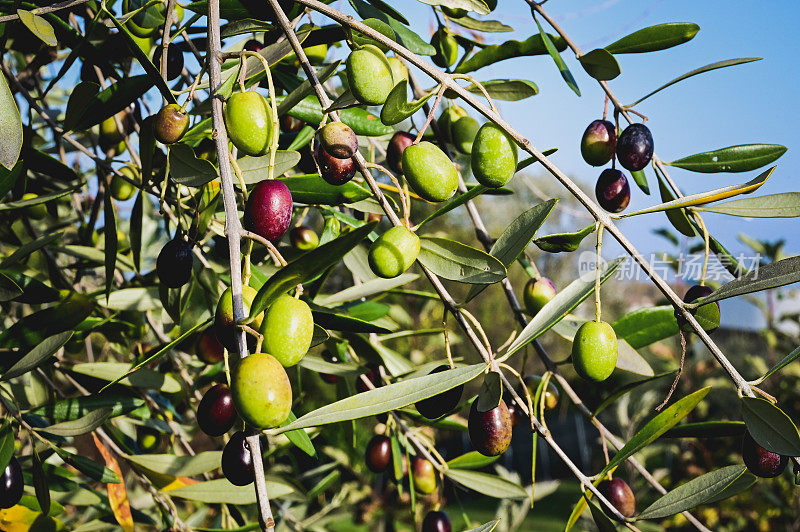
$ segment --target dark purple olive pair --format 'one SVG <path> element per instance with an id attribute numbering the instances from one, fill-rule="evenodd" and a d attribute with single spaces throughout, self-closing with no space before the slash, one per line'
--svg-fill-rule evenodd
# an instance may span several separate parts
<path id="1" fill-rule="evenodd" d="M 244 227 L 269 241 L 277 241 L 285 234 L 291 222 L 293 206 L 292 196 L 288 186 L 282 181 L 273 178 L 272 180 L 264 180 L 255 185 L 248 198 L 244 213 Z"/>
<path id="2" fill-rule="evenodd" d="M 321 129 L 318 137 L 318 141 L 315 145 L 313 154 L 320 172 L 320 176 L 328 183 L 335 186 L 343 185 L 352 179 L 356 171 L 356 166 L 354 158 L 358 149 L 357 137 L 351 128 L 342 122 L 334 122 L 328 124 Z"/>
<path id="3" fill-rule="evenodd" d="M 217 384 L 208 390 L 200 401 L 197 411 L 197 421 L 201 430 L 208 435 L 214 437 L 220 436 L 228 432 L 233 426 L 237 419 L 237 415 L 231 391 L 227 385 L 223 384 Z"/>
<path id="4" fill-rule="evenodd" d="M 177 236 L 165 244 L 157 258 L 156 269 L 158 277 L 161 283 L 170 288 L 178 288 L 186 284 L 191 277 L 193 260 L 192 245 L 181 237 Z"/>

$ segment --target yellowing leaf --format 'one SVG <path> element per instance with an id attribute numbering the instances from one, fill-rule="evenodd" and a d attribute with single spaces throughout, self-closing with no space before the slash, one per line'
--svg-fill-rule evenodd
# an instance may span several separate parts
<path id="1" fill-rule="evenodd" d="M 133 521 L 123 476 L 119 465 L 116 459 L 112 454 L 100 441 L 96 435 L 92 433 L 95 445 L 98 449 L 104 460 L 107 467 L 116 473 L 124 481 L 116 484 L 107 484 L 107 489 L 109 501 L 116 520 L 121 526 L 124 532 L 133 532 L 134 528 Z"/>
<path id="2" fill-rule="evenodd" d="M 41 512 L 32 510 L 22 505 L 17 505 L 10 508 L 0 510 L 0 529 L 4 532 L 28 532 L 32 530 L 47 530 L 53 532 L 60 532 L 65 530 L 63 523 L 56 518 L 42 516 Z M 35 522 L 36 527 L 32 528 Z"/>

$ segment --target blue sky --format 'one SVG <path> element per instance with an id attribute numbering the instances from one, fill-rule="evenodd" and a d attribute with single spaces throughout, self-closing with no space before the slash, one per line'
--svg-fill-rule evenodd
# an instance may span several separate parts
<path id="1" fill-rule="evenodd" d="M 674 0 L 575 0 L 568 2 L 553 0 L 543 6 L 585 51 L 608 44 L 642 27 L 667 22 L 695 22 L 702 28 L 691 42 L 659 53 L 618 55 L 623 74 L 609 84 L 623 102 L 631 102 L 677 76 L 701 66 L 724 59 L 740 57 L 763 57 L 762 61 L 719 70 L 686 80 L 646 100 L 636 109 L 648 116 L 658 155 L 667 161 L 707 150 L 746 143 L 777 143 L 790 148 L 778 162 L 777 170 L 758 195 L 800 190 L 796 180 L 798 161 L 798 64 L 793 53 L 800 4 L 790 1 L 760 2 L 757 7 L 743 2 Z M 586 75 L 569 52 L 563 54 L 583 93 L 580 98 L 566 87 L 550 57 L 545 56 L 514 59 L 479 71 L 478 80 L 522 77 L 534 81 L 541 91 L 537 96 L 520 102 L 502 102 L 501 113 L 539 148 L 559 147 L 552 160 L 591 191 L 599 171 L 583 163 L 579 151 L 579 139 L 586 125 L 602 114 L 603 94 L 597 83 Z M 745 219 L 707 213 L 705 218 L 711 232 L 735 253 L 748 249 L 735 239 L 740 232 L 767 239 L 787 238 L 787 252 L 797 253 L 800 248 L 797 219 Z M 515 33 L 489 35 L 488 43 L 525 38 L 538 31 L 523 0 L 502 0 L 490 18 L 498 19 L 515 28 Z M 674 169 L 670 173 L 687 194 L 743 182 L 755 176 L 760 171 L 735 174 L 700 174 Z M 652 235 L 651 230 L 667 225 L 664 215 L 656 214 L 621 222 L 622 228 L 645 253 L 662 249 L 664 241 Z M 414 29 L 422 36 L 428 36 L 433 19 L 429 7 L 417 2 L 394 0 L 393 5 L 405 9 Z M 634 189 L 630 209 L 642 208 L 659 200 Z M 608 246 L 608 253 L 616 253 L 620 248 Z"/>

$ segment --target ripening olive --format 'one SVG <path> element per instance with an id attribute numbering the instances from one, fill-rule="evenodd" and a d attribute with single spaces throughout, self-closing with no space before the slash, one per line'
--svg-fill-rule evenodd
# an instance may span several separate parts
<path id="1" fill-rule="evenodd" d="M 471 152 L 472 171 L 478 182 L 488 187 L 500 187 L 506 184 L 516 173 L 518 158 L 517 144 L 508 134 L 492 122 L 487 122 L 480 129 L 475 137 Z M 465 119 L 461 118 L 456 125 Z"/>
<path id="2" fill-rule="evenodd" d="M 553 409 L 557 406 L 559 399 L 559 394 L 558 390 L 552 381 L 550 379 L 546 388 L 543 392 L 545 400 L 545 409 Z M 535 397 L 535 394 L 542 380 L 542 377 L 538 375 L 533 375 L 525 377 L 524 382 L 532 398 Z"/>
<path id="3" fill-rule="evenodd" d="M 439 28 L 433 35 L 430 42 L 431 46 L 437 51 L 432 58 L 434 64 L 442 68 L 448 68 L 456 62 L 458 55 L 458 44 L 454 36 L 446 28 Z"/>
<path id="4" fill-rule="evenodd" d="M 437 485 L 437 479 L 436 470 L 431 462 L 418 456 L 412 458 L 411 467 L 411 471 L 413 475 L 414 486 L 417 491 L 423 494 L 429 494 L 435 492 Z"/>
<path id="5" fill-rule="evenodd" d="M 451 532 L 451 524 L 447 514 L 441 511 L 431 511 L 426 514 L 422 524 L 422 532 Z"/>
<path id="6" fill-rule="evenodd" d="M 590 123 L 583 134 L 580 145 L 581 153 L 584 160 L 589 164 L 593 166 L 601 166 L 609 162 L 615 153 L 617 140 L 616 129 L 614 124 L 606 120 L 601 120 L 597 119 Z"/>
<path id="7" fill-rule="evenodd" d="M 478 121 L 474 118 L 470 116 L 465 116 L 457 119 L 450 125 L 450 132 L 453 144 L 459 152 L 467 155 L 472 154 L 473 144 L 481 127 Z"/>
<path id="8" fill-rule="evenodd" d="M 616 365 L 618 353 L 617 340 L 614 330 L 608 323 L 601 321 L 590 321 L 583 324 L 576 333 L 573 341 L 572 352 L 572 361 L 575 371 L 584 379 L 597 382 L 606 380 L 612 373 Z"/>
<path id="9" fill-rule="evenodd" d="M 262 349 L 273 356 L 285 367 L 291 367 L 298 363 L 307 352 L 310 347 L 314 330 L 314 323 L 312 313 L 307 303 L 288 295 L 282 295 L 270 305 L 265 314 L 260 331 L 263 336 Z"/>
<path id="10" fill-rule="evenodd" d="M 290 115 L 286 114 L 281 117 L 279 121 L 281 131 L 285 133 L 295 133 L 300 131 L 307 124 L 303 121 Z"/>
<path id="11" fill-rule="evenodd" d="M 19 503 L 23 494 L 24 482 L 21 466 L 16 458 L 12 456 L 7 466 L 0 477 L 0 508 L 5 509 L 11 508 Z"/>
<path id="12" fill-rule="evenodd" d="M 455 409 L 461 399 L 463 391 L 463 384 L 459 386 L 415 403 L 416 410 L 424 417 L 428 419 L 437 419 L 441 417 Z M 437 367 L 429 373 L 429 375 L 446 371 L 450 369 L 450 366 L 445 364 Z"/>
<path id="13" fill-rule="evenodd" d="M 264 353 L 257 353 L 240 360 L 236 365 L 231 376 L 231 388 L 236 409 L 241 417 L 249 424 L 260 429 L 276 427 L 283 423 L 289 415 L 292 402 L 292 390 L 286 371 L 277 359 L 271 355 Z"/>
<path id="14" fill-rule="evenodd" d="M 265 47 L 262 42 L 255 39 L 250 39 L 246 41 L 243 47 L 243 50 L 248 51 L 254 52 L 258 52 Z"/>
<path id="15" fill-rule="evenodd" d="M 290 230 L 290 241 L 292 246 L 302 251 L 307 251 L 316 248 L 319 244 L 319 238 L 316 232 L 306 226 L 300 226 L 294 227 Z"/>
<path id="16" fill-rule="evenodd" d="M 166 286 L 170 288 L 179 288 L 188 282 L 191 277 L 193 260 L 192 245 L 181 237 L 178 236 L 166 243 L 160 252 L 157 258 L 156 269 L 159 280 Z"/>
<path id="17" fill-rule="evenodd" d="M 743 437 L 742 446 L 742 454 L 744 463 L 750 472 L 755 475 L 762 478 L 773 478 L 781 474 L 786 468 L 788 461 L 788 457 L 769 451 L 758 444 L 747 431 Z"/>
<path id="18" fill-rule="evenodd" d="M 137 188 L 134 184 L 120 176 L 115 174 L 111 181 L 109 189 L 112 197 L 119 201 L 126 201 L 133 197 L 137 190 Z M 123 166 L 117 172 L 128 178 L 132 181 L 138 181 L 138 172 L 130 166 Z"/>
<path id="19" fill-rule="evenodd" d="M 721 318 L 720 308 L 718 302 L 712 302 L 690 310 L 690 311 L 701 326 L 706 332 L 711 333 L 715 331 L 719 327 Z M 684 296 L 683 301 L 689 303 L 709 295 L 714 291 L 711 287 L 704 285 L 694 285 L 688 290 Z M 676 309 L 675 314 L 676 318 L 682 330 L 688 332 L 694 331 L 686 319 Z"/>
<path id="20" fill-rule="evenodd" d="M 387 147 L 386 160 L 389 167 L 392 171 L 398 174 L 402 174 L 402 155 L 406 148 L 413 144 L 415 136 L 405 131 L 397 131 L 392 136 Z"/>
<path id="21" fill-rule="evenodd" d="M 523 300 L 526 311 L 531 315 L 535 315 L 557 294 L 557 290 L 551 280 L 545 277 L 540 277 L 536 279 L 530 279 L 526 284 L 523 293 Z"/>
<path id="22" fill-rule="evenodd" d="M 363 104 L 374 105 L 383 104 L 394 86 L 391 67 L 382 51 L 374 45 L 366 44 L 361 48 L 350 53 L 346 63 L 346 71 L 351 91 L 357 100 Z"/>
<path id="23" fill-rule="evenodd" d="M 598 489 L 620 514 L 627 518 L 633 517 L 636 510 L 636 502 L 634 494 L 628 484 L 624 480 L 617 478 L 610 480 L 604 480 L 598 485 Z"/>
<path id="24" fill-rule="evenodd" d="M 236 421 L 237 417 L 232 394 L 228 386 L 224 384 L 217 384 L 208 390 L 203 396 L 197 408 L 197 421 L 198 425 L 203 432 L 210 436 L 220 436 L 230 430 Z"/>
<path id="25" fill-rule="evenodd" d="M 472 445 L 478 452 L 486 456 L 499 456 L 508 448 L 511 442 L 513 429 L 510 414 L 506 403 L 501 399 L 497 406 L 485 412 L 478 411 L 478 398 L 472 404 L 468 419 L 468 431 Z"/>
<path id="26" fill-rule="evenodd" d="M 25 213 L 29 218 L 36 220 L 40 220 L 44 219 L 47 215 L 47 211 L 46 207 L 44 203 L 40 203 L 23 208 Z M 39 196 L 34 193 L 26 193 L 21 196 L 20 201 L 25 201 L 37 199 Z"/>
<path id="27" fill-rule="evenodd" d="M 654 149 L 653 138 L 649 129 L 644 124 L 638 123 L 633 123 L 626 128 L 620 135 L 617 141 L 616 148 L 617 159 L 624 168 L 630 171 L 637 171 L 646 167 L 651 161 Z"/>
<path id="28" fill-rule="evenodd" d="M 293 205 L 291 193 L 287 185 L 283 181 L 266 179 L 255 185 L 248 198 L 243 219 L 245 228 L 268 240 L 273 241 L 279 240 L 287 230 L 291 221 Z"/>
<path id="29" fill-rule="evenodd" d="M 365 462 L 369 470 L 375 473 L 382 473 L 388 468 L 392 461 L 391 439 L 384 435 L 376 435 L 371 438 L 366 447 L 365 454 Z"/>
<path id="30" fill-rule="evenodd" d="M 458 183 L 458 173 L 453 163 L 439 147 L 426 141 L 407 147 L 403 153 L 402 160 L 402 166 L 406 179 L 412 188 L 419 196 L 428 201 L 435 202 L 445 201 L 455 193 Z"/>
<path id="31" fill-rule="evenodd" d="M 393 278 L 405 272 L 412 266 L 420 251 L 420 241 L 417 235 L 404 226 L 395 226 L 388 230 L 376 239 L 370 247 L 368 254 L 368 262 L 373 272 L 380 277 L 387 278 Z"/>
<path id="32" fill-rule="evenodd" d="M 610 212 L 620 212 L 626 208 L 630 201 L 630 187 L 627 179 L 621 171 L 616 169 L 605 169 L 599 177 L 595 189 L 596 198 L 601 207 Z"/>
<path id="33" fill-rule="evenodd" d="M 227 288 L 221 295 L 216 309 L 214 327 L 214 331 L 219 342 L 232 353 L 238 353 L 237 335 L 239 330 L 235 323 L 233 312 L 233 298 L 231 288 Z M 242 286 L 242 294 L 244 315 L 248 316 L 250 312 L 250 307 L 257 293 L 256 290 L 248 286 Z M 256 330 L 260 328 L 263 317 L 263 313 L 257 316 L 249 325 Z M 248 338 L 248 346 L 255 346 L 255 342 L 250 334 L 245 336 Z"/>
<path id="34" fill-rule="evenodd" d="M 198 358 L 207 364 L 213 365 L 224 360 L 224 348 L 214 333 L 213 327 L 209 327 L 198 336 L 196 347 L 196 351 Z"/>
<path id="35" fill-rule="evenodd" d="M 153 132 L 157 140 L 165 144 L 172 144 L 181 140 L 188 129 L 189 123 L 189 118 L 187 114 L 182 111 L 181 107 L 177 104 L 168 104 L 161 109 L 156 115 L 153 122 Z"/>
<path id="36" fill-rule="evenodd" d="M 231 141 L 238 150 L 247 155 L 254 156 L 265 155 L 268 151 L 273 137 L 273 111 L 268 101 L 258 92 L 252 90 L 232 94 L 225 103 L 223 115 L 226 129 Z"/>
<path id="37" fill-rule="evenodd" d="M 254 482 L 254 465 L 248 442 L 246 440 L 246 434 L 242 431 L 238 431 L 233 434 L 223 450 L 221 461 L 222 472 L 229 482 L 238 486 L 244 486 Z"/>
<path id="38" fill-rule="evenodd" d="M 337 158 L 329 154 L 320 144 L 316 144 L 314 148 L 314 158 L 319 166 L 320 176 L 328 183 L 335 186 L 343 185 L 352 179 L 356 171 L 356 166 L 353 158 L 343 159 Z"/>
<path id="39" fill-rule="evenodd" d="M 339 159 L 348 159 L 353 157 L 358 149 L 358 140 L 353 130 L 347 125 L 341 122 L 332 122 L 325 125 L 319 132 L 319 139 L 321 147 L 330 155 Z"/>

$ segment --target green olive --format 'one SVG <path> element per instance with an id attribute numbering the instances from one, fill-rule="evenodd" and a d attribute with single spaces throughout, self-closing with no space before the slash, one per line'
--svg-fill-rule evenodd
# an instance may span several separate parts
<path id="1" fill-rule="evenodd" d="M 487 122 L 479 130 L 473 144 L 471 161 L 472 165 L 472 171 L 478 182 L 488 187 L 501 187 L 515 175 L 518 159 L 517 146 L 513 139 L 492 122 Z"/>
<path id="2" fill-rule="evenodd" d="M 273 115 L 270 103 L 259 93 L 253 90 L 233 94 L 226 102 L 223 113 L 226 130 L 231 141 L 238 150 L 247 155 L 258 156 L 266 154 L 272 141 L 273 129 Z"/>
<path id="3" fill-rule="evenodd" d="M 389 56 L 387 59 L 391 68 L 392 75 L 393 79 L 393 84 L 396 85 L 403 80 L 408 80 L 408 70 L 401 60 L 394 56 Z"/>
<path id="4" fill-rule="evenodd" d="M 327 56 L 328 48 L 327 44 L 318 44 L 320 45 L 315 45 L 304 48 L 307 57 L 312 65 L 321 65 L 325 60 Z"/>
<path id="5" fill-rule="evenodd" d="M 401 163 L 406 179 L 412 188 L 419 196 L 428 201 L 437 202 L 447 200 L 455 193 L 458 183 L 458 173 L 453 163 L 439 147 L 427 141 L 423 141 L 416 145 L 411 145 L 405 149 L 402 156 Z"/>
<path id="6" fill-rule="evenodd" d="M 456 62 L 458 55 L 458 44 L 454 36 L 444 28 L 441 28 L 433 34 L 430 44 L 435 48 L 436 52 L 432 59 L 435 64 L 442 68 L 448 68 Z"/>
<path id="7" fill-rule="evenodd" d="M 240 416 L 249 424 L 260 429 L 276 427 L 285 421 L 291 411 L 292 397 L 292 390 L 286 371 L 277 359 L 271 355 L 264 353 L 257 353 L 243 359 L 234 367 L 231 377 L 231 388 L 234 404 Z"/>
<path id="8" fill-rule="evenodd" d="M 293 366 L 301 360 L 310 347 L 314 330 L 314 323 L 312 313 L 307 303 L 288 295 L 283 295 L 273 302 L 265 313 L 260 332 L 263 336 L 262 349 L 273 356 L 285 367 Z"/>
<path id="9" fill-rule="evenodd" d="M 233 353 L 237 353 L 237 335 L 238 329 L 235 323 L 233 312 L 233 298 L 231 288 L 227 288 L 220 297 L 216 310 L 214 327 L 217 338 L 223 346 Z M 243 286 L 242 291 L 243 306 L 245 315 L 249 315 L 252 303 L 257 293 L 256 290 L 248 286 Z M 258 330 L 262 325 L 263 313 L 257 316 L 249 325 L 253 329 Z M 253 343 L 252 336 L 248 334 L 248 344 Z"/>
<path id="10" fill-rule="evenodd" d="M 530 279 L 525 286 L 523 293 L 523 300 L 525 308 L 530 315 L 536 315 L 557 293 L 555 286 L 548 278 L 540 277 L 536 279 Z"/>
<path id="11" fill-rule="evenodd" d="M 618 353 L 617 338 L 614 330 L 608 323 L 601 321 L 590 321 L 583 324 L 577 331 L 573 341 L 572 352 L 572 361 L 575 371 L 584 379 L 597 382 L 606 380 L 612 373 L 616 365 Z"/>
<path id="12" fill-rule="evenodd" d="M 450 130 L 452 142 L 458 151 L 464 154 L 470 154 L 473 150 L 473 145 L 477 134 L 481 127 L 478 121 L 474 118 L 470 116 L 466 116 L 456 119 L 451 125 Z"/>
<path id="13" fill-rule="evenodd" d="M 384 53 L 374 45 L 368 44 L 350 53 L 346 63 L 346 71 L 351 91 L 357 100 L 363 104 L 374 105 L 383 104 L 394 86 L 391 68 Z"/>
<path id="14" fill-rule="evenodd" d="M 445 109 L 437 120 L 437 124 L 441 135 L 446 142 L 452 142 L 451 127 L 459 118 L 467 116 L 467 114 L 465 110 L 459 106 L 454 105 Z"/>
<path id="15" fill-rule="evenodd" d="M 129 181 L 118 175 L 114 175 L 110 184 L 110 192 L 113 198 L 119 201 L 124 201 L 128 200 L 134 196 L 137 190 L 137 187 Z M 138 174 L 131 166 L 124 166 L 119 169 L 119 173 L 133 181 L 138 181 Z"/>
<path id="16" fill-rule="evenodd" d="M 24 209 L 25 214 L 30 218 L 35 220 L 39 220 L 43 219 L 47 216 L 47 212 L 46 207 L 44 203 L 40 203 L 38 204 L 32 205 Z M 38 198 L 38 195 L 33 193 L 26 193 L 20 198 L 22 202 L 23 201 L 32 200 Z"/>
<path id="17" fill-rule="evenodd" d="M 416 234 L 402 226 L 394 226 L 377 238 L 370 247 L 368 257 L 369 264 L 373 272 L 377 275 L 384 278 L 393 278 L 405 272 L 412 266 L 420 251 L 420 241 Z"/>

